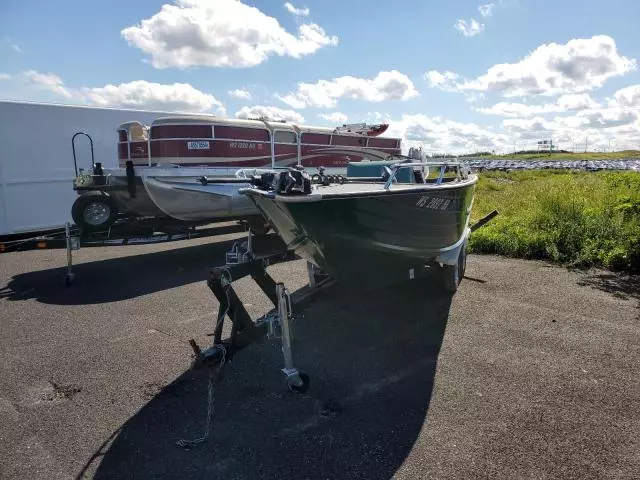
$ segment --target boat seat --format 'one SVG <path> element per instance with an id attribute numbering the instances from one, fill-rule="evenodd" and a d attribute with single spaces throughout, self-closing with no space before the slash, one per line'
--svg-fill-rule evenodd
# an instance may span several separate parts
<path id="1" fill-rule="evenodd" d="M 128 136 L 131 142 L 140 142 L 148 140 L 148 127 L 146 127 L 141 124 L 133 124 L 129 126 Z"/>

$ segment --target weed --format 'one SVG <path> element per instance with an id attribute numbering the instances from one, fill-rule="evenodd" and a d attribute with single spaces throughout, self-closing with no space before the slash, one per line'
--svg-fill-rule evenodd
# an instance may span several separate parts
<path id="1" fill-rule="evenodd" d="M 547 259 L 563 264 L 580 267 L 597 266 L 632 272 L 640 272 L 640 175 L 634 172 L 594 172 L 538 171 L 482 173 L 477 187 L 472 222 L 495 209 L 501 214 L 486 226 L 473 233 L 470 242 L 470 252 L 494 253 L 515 257 Z"/>

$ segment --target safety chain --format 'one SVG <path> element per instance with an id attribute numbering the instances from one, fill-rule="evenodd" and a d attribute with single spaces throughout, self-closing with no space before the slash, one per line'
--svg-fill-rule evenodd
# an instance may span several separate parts
<path id="1" fill-rule="evenodd" d="M 208 437 L 210 432 L 212 419 L 214 412 L 214 386 L 216 374 L 219 374 L 226 361 L 226 350 L 224 346 L 218 344 L 218 348 L 222 348 L 223 354 L 221 361 L 217 369 L 211 366 L 209 370 L 208 391 L 208 403 L 205 430 L 203 436 L 192 440 L 187 440 L 181 439 L 176 442 L 176 445 L 187 450 L 203 443 Z"/>

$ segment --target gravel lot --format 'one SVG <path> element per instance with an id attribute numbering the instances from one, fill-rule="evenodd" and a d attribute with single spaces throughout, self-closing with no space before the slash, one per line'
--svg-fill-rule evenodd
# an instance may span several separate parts
<path id="1" fill-rule="evenodd" d="M 190 338 L 206 345 L 217 303 L 205 284 L 209 267 L 220 263 L 237 234 L 212 238 L 160 245 L 84 249 L 76 253 L 78 283 L 69 289 L 61 285 L 65 262 L 64 250 L 0 254 L 0 478 L 7 479 L 285 478 L 334 479 L 426 478 L 430 479 L 521 478 L 632 479 L 640 472 L 640 281 L 597 271 L 572 272 L 543 263 L 473 255 L 469 257 L 467 277 L 453 300 L 430 293 L 428 280 L 364 295 L 338 286 L 323 292 L 296 322 L 295 361 L 311 378 L 312 388 L 305 397 L 289 393 L 284 386 L 279 343 L 266 340 L 239 353 L 216 387 L 214 428 L 208 442 L 185 452 L 175 441 L 201 436 L 206 412 L 206 372 L 191 370 Z M 305 262 L 297 261 L 270 267 L 270 272 L 293 291 L 306 284 Z M 250 280 L 239 280 L 234 286 L 253 316 L 269 311 L 268 300 Z"/>

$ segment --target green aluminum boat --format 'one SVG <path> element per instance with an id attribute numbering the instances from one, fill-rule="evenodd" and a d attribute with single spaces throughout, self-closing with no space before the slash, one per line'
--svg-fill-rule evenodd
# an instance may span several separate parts
<path id="1" fill-rule="evenodd" d="M 380 162 L 361 162 L 349 164 L 346 176 L 325 176 L 323 172 L 311 176 L 301 168 L 269 173 L 253 178 L 251 187 L 241 189 L 240 193 L 247 194 L 288 247 L 336 279 L 352 286 L 367 288 L 387 285 L 420 277 L 435 269 L 442 287 L 454 293 L 464 273 L 466 262 L 466 248 L 470 230 L 469 223 L 477 177 L 462 163 L 455 161 L 437 162 L 417 162 L 409 157 Z"/>

